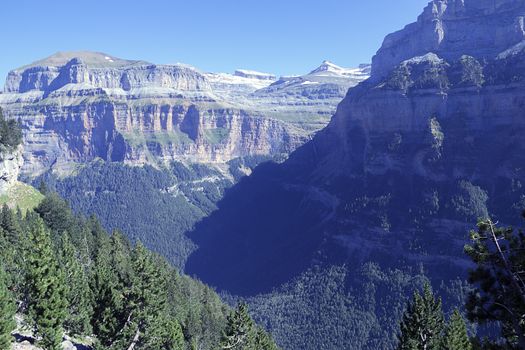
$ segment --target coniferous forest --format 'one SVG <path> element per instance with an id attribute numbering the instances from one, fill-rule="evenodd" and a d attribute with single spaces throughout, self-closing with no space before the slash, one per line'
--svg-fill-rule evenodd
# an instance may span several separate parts
<path id="1" fill-rule="evenodd" d="M 118 230 L 110 233 L 103 229 L 95 217 L 85 218 L 72 213 L 66 202 L 53 193 L 49 193 L 34 211 L 24 213 L 4 207 L 1 211 L 0 228 L 0 348 L 8 349 L 15 337 L 26 338 L 45 350 L 61 349 L 64 339 L 98 349 L 277 349 L 271 337 L 250 318 L 245 304 L 240 303 L 234 311 L 224 304 L 213 290 L 199 282 L 179 273 L 163 258 L 147 249 L 140 243 L 133 245 Z"/>
<path id="2" fill-rule="evenodd" d="M 0 350 L 525 350 L 525 90 L 525 0 L 456 0 L 168 1 L 67 1 L 2 1 L 3 46 L 8 53 L 0 60 L 0 75 L 6 82 L 0 89 Z M 75 45 L 80 51 L 62 51 Z"/>

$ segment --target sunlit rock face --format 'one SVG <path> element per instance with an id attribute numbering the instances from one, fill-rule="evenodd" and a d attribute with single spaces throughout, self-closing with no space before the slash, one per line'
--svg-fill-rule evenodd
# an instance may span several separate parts
<path id="1" fill-rule="evenodd" d="M 246 70 L 237 70 L 233 75 L 221 73 L 204 73 L 186 64 L 157 65 L 146 62 L 125 60 L 95 52 L 67 52 L 58 54 L 9 72 L 0 104 L 8 117 L 19 119 L 23 126 L 25 147 L 24 156 L 26 160 L 23 170 L 25 176 L 34 177 L 50 169 L 67 173 L 73 170 L 76 164 L 99 158 L 110 161 L 121 161 L 130 164 L 165 164 L 174 160 L 192 162 L 221 164 L 238 157 L 255 155 L 280 156 L 288 154 L 309 139 L 313 133 L 325 126 L 347 89 L 369 77 L 369 65 L 354 69 L 347 69 L 325 62 L 316 70 L 303 76 L 276 79 L 275 75 Z"/>
<path id="2" fill-rule="evenodd" d="M 208 283 L 240 293 L 252 293 L 271 289 L 314 264 L 336 262 L 358 267 L 362 261 L 377 261 L 390 267 L 424 263 L 429 275 L 437 279 L 455 276 L 469 265 L 462 249 L 468 238 L 468 232 L 480 217 L 490 216 L 501 223 L 520 224 L 520 211 L 525 207 L 525 167 L 525 46 L 522 27 L 525 1 L 446 1 L 434 0 L 427 6 L 417 22 L 396 33 L 389 35 L 373 60 L 372 77 L 349 90 L 330 123 L 310 141 L 296 150 L 284 164 L 262 167 L 233 189 L 222 203 L 222 207 L 200 225 L 192 236 L 200 247 L 188 261 L 188 273 L 195 273 Z M 243 250 L 250 253 L 234 257 L 244 264 L 234 264 L 226 255 Z M 227 247 L 220 247 L 220 242 L 235 242 Z"/>
<path id="3" fill-rule="evenodd" d="M 525 29 L 524 25 L 525 5 L 522 0 L 437 0 L 429 3 L 416 22 L 408 25 L 402 30 L 391 34 L 386 37 L 381 48 L 373 59 L 372 75 L 377 79 L 384 78 L 394 66 L 410 58 L 432 52 L 448 60 L 457 60 L 463 55 L 467 55 L 482 59 L 490 59 L 512 46 L 517 44 L 525 39 Z"/>
<path id="4" fill-rule="evenodd" d="M 21 146 L 14 150 L 2 150 L 0 153 L 0 195 L 5 195 L 13 185 L 17 183 L 18 177 L 23 163 L 22 150 Z"/>

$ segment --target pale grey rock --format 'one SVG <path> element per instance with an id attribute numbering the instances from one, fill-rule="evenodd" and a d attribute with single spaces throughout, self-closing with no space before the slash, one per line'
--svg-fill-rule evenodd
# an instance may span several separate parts
<path id="1" fill-rule="evenodd" d="M 428 5 L 415 23 L 407 25 L 404 29 L 386 36 L 382 46 L 372 60 L 372 73 L 373 79 L 379 80 L 385 77 L 391 69 L 401 62 L 410 58 L 432 52 L 447 60 L 457 60 L 463 55 L 467 55 L 482 59 L 492 59 L 505 50 L 525 39 L 525 1 L 521 0 L 433 0 Z"/>
<path id="2" fill-rule="evenodd" d="M 151 164 L 157 166 L 174 161 L 222 164 L 234 158 L 253 155 L 276 156 L 286 155 L 308 140 L 314 132 L 325 126 L 349 88 L 368 78 L 367 67 L 347 69 L 325 62 L 318 70 L 283 85 L 274 75 L 239 69 L 233 75 L 221 73 L 204 73 L 188 65 L 156 65 L 141 61 L 122 60 L 102 53 L 73 52 L 60 53 L 10 72 L 0 99 L 0 105 L 8 117 L 20 120 L 24 131 L 24 159 L 23 176 L 32 178 L 50 169 L 66 174 L 75 169 L 75 165 L 98 158 L 136 165 Z"/>
<path id="3" fill-rule="evenodd" d="M 17 183 L 20 171 L 23 164 L 22 149 L 22 145 L 15 150 L 0 150 L 0 195 L 5 194 L 13 185 Z"/>
<path id="4" fill-rule="evenodd" d="M 173 89 L 175 91 L 205 91 L 211 89 L 204 76 L 192 67 L 181 65 L 163 65 L 143 64 L 131 61 L 129 65 L 124 65 L 116 67 L 93 66 L 76 56 L 61 66 L 31 66 L 27 68 L 11 71 L 8 75 L 4 90 L 9 93 L 22 93 L 34 90 L 42 91 L 48 94 L 71 84 L 81 84 L 85 88 L 120 89 L 127 91 L 135 89 L 152 87 Z M 56 62 L 52 58 L 50 62 Z"/>
<path id="5" fill-rule="evenodd" d="M 276 76 L 272 74 L 259 72 L 256 71 L 239 69 L 235 71 L 234 75 L 240 77 L 251 79 L 264 80 L 268 80 L 272 81 L 276 80 Z"/>

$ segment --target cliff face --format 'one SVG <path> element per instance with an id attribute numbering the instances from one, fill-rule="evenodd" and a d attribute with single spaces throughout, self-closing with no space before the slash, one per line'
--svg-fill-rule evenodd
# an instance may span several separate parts
<path id="1" fill-rule="evenodd" d="M 389 35 L 385 39 L 383 45 L 373 58 L 372 74 L 376 80 L 383 78 L 398 64 L 405 60 L 431 52 L 435 53 L 447 60 L 455 61 L 463 55 L 468 55 L 483 59 L 491 59 L 503 51 L 525 39 L 525 29 L 524 22 L 525 6 L 521 0 L 440 0 L 430 2 L 416 22 L 408 25 L 402 30 Z"/>
<path id="2" fill-rule="evenodd" d="M 21 167 L 23 166 L 22 148 L 20 145 L 16 150 L 12 151 L 6 151 L 0 152 L 0 195 L 5 195 L 9 189 L 13 187 L 17 182 Z"/>
<path id="3" fill-rule="evenodd" d="M 376 261 L 387 266 L 402 266 L 423 263 L 430 276 L 439 279 L 455 278 L 468 264 L 463 253 L 468 231 L 479 217 L 490 215 L 502 223 L 519 223 L 520 212 L 525 206 L 525 172 L 522 166 L 525 160 L 525 142 L 521 136 L 525 130 L 525 55 L 521 25 L 525 7 L 525 1 L 451 1 L 433 0 L 415 23 L 388 37 L 373 61 L 372 78 L 349 90 L 329 125 L 310 141 L 295 151 L 284 164 L 261 167 L 233 189 L 219 205 L 220 209 L 202 222 L 192 236 L 200 247 L 188 261 L 187 270 L 213 285 L 235 292 L 249 294 L 271 289 L 288 280 L 313 264 L 345 263 L 349 266 L 359 266 L 362 261 Z M 236 263 L 227 256 L 240 250 L 248 254 L 235 254 Z M 226 248 L 220 242 L 229 242 Z"/>
<path id="4" fill-rule="evenodd" d="M 70 172 L 75 163 L 86 162 L 98 157 L 110 161 L 121 161 L 131 164 L 165 164 L 173 160 L 188 162 L 223 163 L 238 157 L 253 155 L 277 156 L 287 154 L 309 139 L 311 134 L 326 124 L 338 101 L 350 87 L 367 78 L 366 68 L 354 70 L 352 74 L 318 78 L 316 74 L 296 78 L 299 88 L 280 84 L 273 75 L 238 69 L 235 75 L 203 73 L 187 65 L 154 65 L 146 62 L 122 60 L 104 54 L 87 52 L 73 52 L 57 54 L 9 73 L 0 102 L 8 116 L 21 120 L 24 131 L 25 153 L 24 176 L 34 177 L 51 168 L 63 172 Z M 274 91 L 265 91 L 268 86 L 279 85 L 280 99 L 276 104 Z"/>

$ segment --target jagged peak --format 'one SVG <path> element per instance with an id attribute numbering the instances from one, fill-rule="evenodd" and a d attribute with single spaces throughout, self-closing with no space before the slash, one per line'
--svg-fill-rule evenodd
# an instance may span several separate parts
<path id="1" fill-rule="evenodd" d="M 523 21 L 525 14 L 525 0 L 433 0 L 425 8 L 422 13 L 414 23 L 408 25 L 403 29 L 388 35 L 385 39 L 382 46 L 373 58 L 372 79 L 379 80 L 387 76 L 389 71 L 402 62 L 410 58 L 423 55 L 428 52 L 433 52 L 448 61 L 458 59 L 463 55 L 468 55 L 480 59 L 493 59 L 502 52 L 525 40 L 525 25 Z"/>
<path id="2" fill-rule="evenodd" d="M 345 68 L 339 66 L 330 61 L 326 60 L 324 60 L 321 65 L 317 68 L 310 72 L 310 74 L 315 74 L 317 73 L 330 71 L 333 72 L 340 72 L 345 70 Z"/>
<path id="3" fill-rule="evenodd" d="M 357 68 L 348 68 L 342 67 L 328 60 L 324 60 L 320 66 L 306 75 L 321 76 L 325 75 L 334 76 L 348 77 L 359 76 L 365 76 L 369 75 L 370 69 L 370 64 L 362 64 Z"/>

